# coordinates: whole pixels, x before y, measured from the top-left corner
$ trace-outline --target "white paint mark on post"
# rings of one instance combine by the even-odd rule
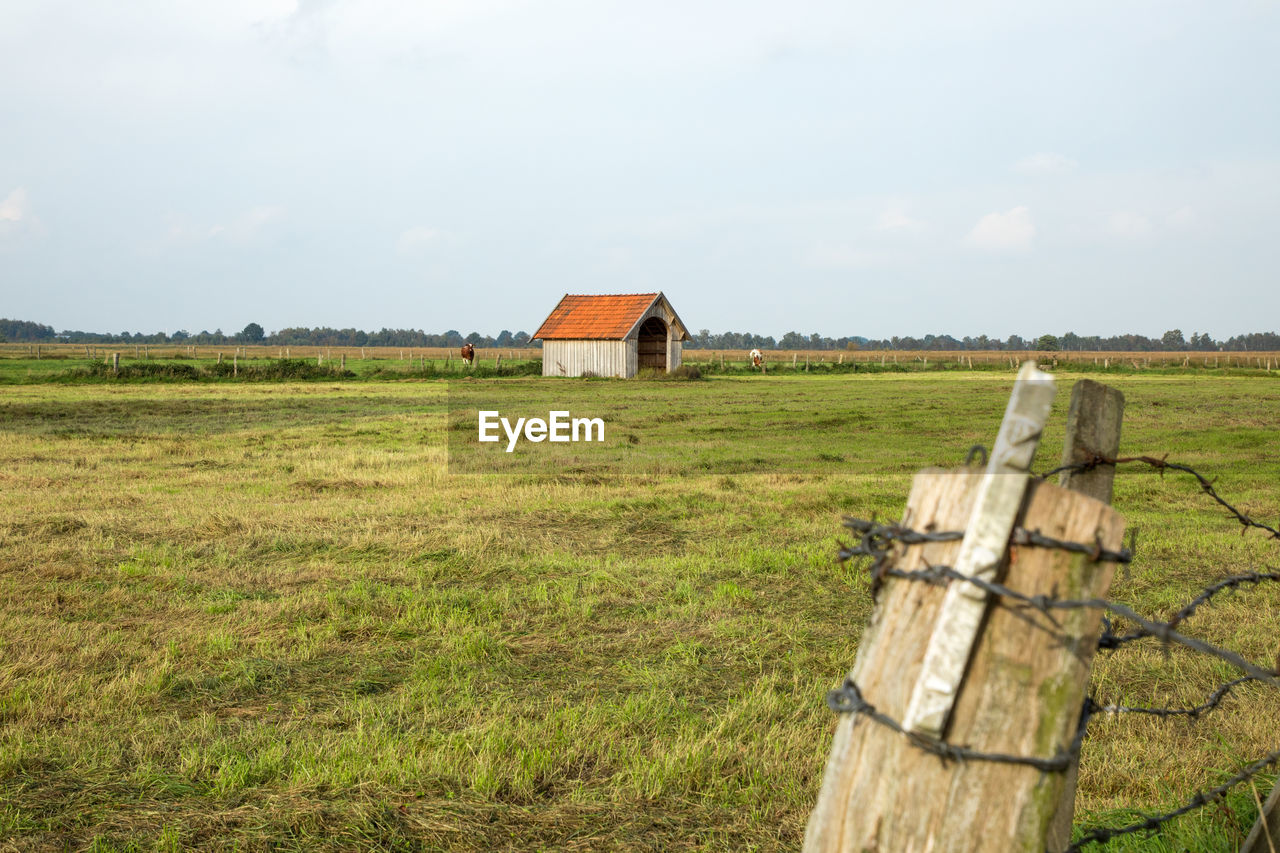
[[[982,479],[954,568],[960,573],[992,581],[1003,555],[1026,490],[1029,470],[1055,394],[1052,375],[1039,370],[1033,360],[1021,366],[983,481]],[[953,583],[949,586],[902,724],[909,731],[940,738],[953,706],[986,608],[987,594],[970,583]]]

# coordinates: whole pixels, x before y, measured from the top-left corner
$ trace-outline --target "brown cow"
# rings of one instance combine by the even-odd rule
[[[475,355],[475,347],[470,343],[464,343],[460,350],[462,359],[468,367],[472,367]]]

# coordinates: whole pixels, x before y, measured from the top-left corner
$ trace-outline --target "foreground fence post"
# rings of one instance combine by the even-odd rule
[[[868,851],[1042,851],[1060,801],[1100,625],[1100,614],[1095,608],[1044,612],[1001,599],[989,603],[939,739],[928,736],[926,725],[911,734],[894,730],[882,720],[904,720],[949,588],[890,575],[884,580],[871,621],[863,634],[849,679],[879,720],[863,707],[839,718],[819,798],[806,830],[805,853]],[[1090,555],[1027,544],[1012,546],[999,555],[996,578],[1021,594],[1085,598],[1106,596],[1115,565],[1093,561]],[[1055,539],[1120,548],[1124,522],[1103,502],[1042,482],[1030,482],[1014,523]],[[916,475],[902,524],[916,531],[959,531],[967,526],[986,475],[977,469],[933,470]],[[906,572],[932,566],[956,566],[963,543],[954,539],[896,546],[891,565]],[[946,761],[921,746],[959,745],[981,753],[1041,760],[1041,765],[975,759]],[[949,587],[971,586],[954,579]]]
[[[1114,458],[1118,455],[1125,398],[1120,391],[1086,378],[1077,382],[1072,392],[1061,464],[1068,465],[1090,462],[1095,456]],[[1056,853],[1066,848],[1070,842],[1079,766],[1078,755],[1067,771],[1058,807],[1046,839],[1047,849]],[[1112,500],[1115,466],[1103,464],[1086,471],[1062,471],[1058,485],[1107,504]]]
[[[994,581],[1028,485],[1028,473],[1054,398],[1053,380],[1029,362],[1021,368],[986,470],[978,486],[960,547],[952,566],[960,573]],[[987,595],[968,584],[956,583],[948,587],[936,624],[932,628],[921,671],[917,676],[902,724],[909,731],[937,738],[945,730],[986,610]]]

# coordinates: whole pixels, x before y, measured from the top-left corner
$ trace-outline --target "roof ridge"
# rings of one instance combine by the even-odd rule
[[[653,291],[651,292],[612,293],[604,294],[578,294],[566,293],[565,296],[572,296],[580,298],[604,298],[622,296],[658,296],[662,291]]]

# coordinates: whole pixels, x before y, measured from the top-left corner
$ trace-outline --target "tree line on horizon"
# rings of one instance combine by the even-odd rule
[[[1003,339],[982,335],[957,338],[947,334],[875,339],[862,336],[828,337],[814,333],[807,335],[792,331],[778,338],[750,333],[727,332],[716,334],[704,329],[692,335],[685,348],[708,350],[849,350],[1030,351],[1280,351],[1280,333],[1257,332],[1215,341],[1208,333],[1193,333],[1188,339],[1179,328],[1167,331],[1159,339],[1136,334],[1109,336],[1082,336],[1072,332],[1028,338],[1013,334]],[[376,332],[325,327],[291,327],[267,333],[259,323],[249,323],[241,331],[226,335],[221,329],[192,333],[182,330],[171,333],[103,333],[65,330],[58,333],[52,326],[21,320],[0,319],[0,342],[42,343],[188,345],[249,344],[288,346],[459,347],[468,342],[477,347],[518,348],[542,346],[526,332],[503,330],[495,337],[474,332],[464,335],[455,329],[436,334],[414,329],[382,329]]]

